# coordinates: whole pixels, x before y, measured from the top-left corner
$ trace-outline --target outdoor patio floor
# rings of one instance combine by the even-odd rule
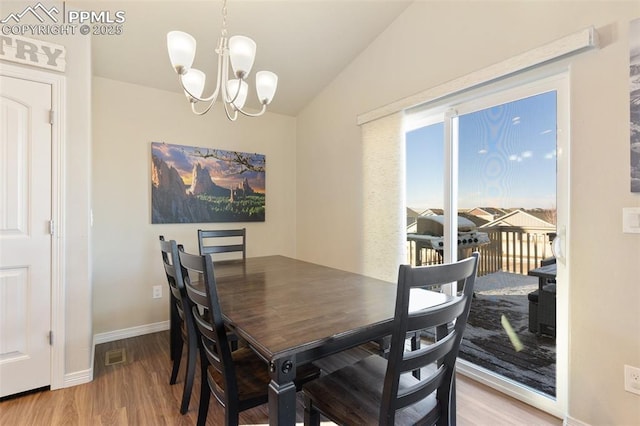
[[[556,358],[554,338],[533,333],[528,330],[528,303],[527,294],[537,288],[537,278],[513,273],[499,272],[477,278],[475,288],[475,296],[472,303],[468,322],[460,350],[460,357],[483,368],[518,382],[533,389],[551,396],[555,396]],[[517,352],[501,323],[501,318],[504,313],[524,348]]]

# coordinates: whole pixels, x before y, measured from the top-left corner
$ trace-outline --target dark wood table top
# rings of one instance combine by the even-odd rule
[[[389,327],[394,314],[396,291],[396,284],[344,271],[281,256],[246,258],[246,263],[241,261],[216,262],[214,268],[222,311],[230,326],[256,350],[268,360],[292,353],[299,353],[322,345],[327,339],[347,336],[377,327],[381,330]],[[423,291],[414,308],[422,308],[445,302],[446,296],[440,293]]]
[[[296,367],[372,340],[380,340],[390,335],[395,306],[397,284],[281,256],[268,256],[236,261],[214,262],[214,271],[222,312],[226,321],[267,363],[271,378],[269,389],[269,425],[295,425],[296,393],[294,383]],[[442,293],[418,289],[412,296],[411,310],[423,309],[443,303],[450,298]]]

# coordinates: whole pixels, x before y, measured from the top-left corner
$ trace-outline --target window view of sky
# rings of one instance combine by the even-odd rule
[[[542,94],[460,116],[459,121],[459,208],[485,207],[554,209],[556,189],[556,95],[554,91]],[[406,178],[407,206],[419,212],[427,208],[442,208],[444,204],[444,151],[443,122],[434,124],[406,133]]]

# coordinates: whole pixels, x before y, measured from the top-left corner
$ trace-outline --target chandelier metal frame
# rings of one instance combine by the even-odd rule
[[[278,78],[275,73],[268,71],[260,71],[256,73],[256,89],[261,108],[259,112],[248,112],[244,108],[248,90],[246,79],[250,72],[254,62],[256,46],[254,41],[248,37],[240,36],[227,37],[227,0],[222,1],[222,25],[221,34],[215,51],[218,57],[217,68],[217,79],[215,89],[210,96],[202,97],[206,78],[203,72],[191,67],[195,57],[196,41],[191,35],[181,31],[170,31],[167,35],[167,46],[172,65],[178,75],[178,79],[190,103],[193,113],[197,115],[204,115],[213,107],[219,96],[223,104],[226,116],[230,121],[235,121],[240,113],[245,116],[256,117],[264,114],[276,91]],[[199,109],[195,106],[201,102],[207,104],[203,109]],[[229,72],[230,65],[235,78],[230,79]]]

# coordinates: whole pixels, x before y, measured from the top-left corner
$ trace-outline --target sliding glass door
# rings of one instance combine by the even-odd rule
[[[408,115],[406,139],[406,176],[408,224],[407,233],[409,261],[416,265],[453,261],[479,250],[481,259],[472,310],[460,353],[463,370],[548,411],[562,413],[566,378],[566,278],[563,257],[552,252],[552,241],[559,234],[566,237],[567,193],[566,83],[564,78],[557,77],[494,92],[482,91],[463,100],[452,100]],[[542,278],[535,275],[540,267],[549,264],[557,264],[552,268],[555,275]],[[556,241],[556,247],[563,248],[563,241]],[[430,225],[436,222],[442,227]]]

